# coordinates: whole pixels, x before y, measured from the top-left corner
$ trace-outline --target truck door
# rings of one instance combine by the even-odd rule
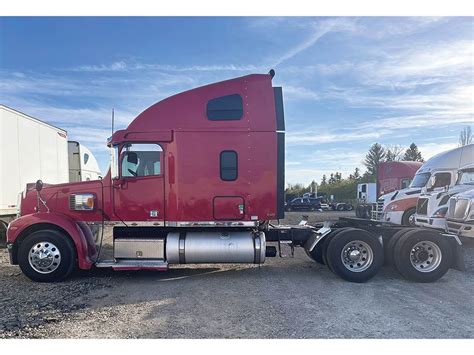
[[[122,146],[119,156],[119,178],[113,180],[114,210],[115,214],[123,221],[148,222],[153,225],[161,225],[164,221],[165,214],[164,207],[164,189],[163,154],[161,146],[157,144],[143,143],[129,143]]]

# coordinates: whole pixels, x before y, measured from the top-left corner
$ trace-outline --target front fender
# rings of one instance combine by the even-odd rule
[[[78,265],[80,269],[90,269],[94,263],[97,253],[93,242],[91,234],[84,233],[78,222],[65,215],[53,212],[49,213],[38,213],[22,216],[10,223],[7,232],[7,244],[14,244],[18,239],[26,237],[29,232],[48,228],[49,225],[64,230],[71,238],[76,248],[78,260]]]

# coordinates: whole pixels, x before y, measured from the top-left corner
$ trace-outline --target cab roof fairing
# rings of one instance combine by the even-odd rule
[[[262,117],[268,117],[268,107],[275,108],[272,83],[272,73],[268,74],[254,74],[210,84],[173,95],[149,107],[137,116],[129,125],[126,130],[116,131],[107,142],[108,147],[118,143],[125,137],[126,133],[163,132],[168,132],[176,130],[190,130],[195,131],[204,130],[249,131],[247,130],[276,132],[276,123],[274,119],[270,120],[258,119]],[[242,96],[244,108],[243,117],[237,120],[208,120],[206,106],[209,100],[219,97],[236,94]]]

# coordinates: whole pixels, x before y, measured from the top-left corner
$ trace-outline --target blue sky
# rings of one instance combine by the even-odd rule
[[[109,154],[104,142],[110,134],[111,108],[115,108],[117,129],[126,127],[139,113],[152,104],[172,94],[211,82],[252,73],[265,73],[272,68],[276,69],[275,85],[283,85],[287,133],[287,181],[308,183],[313,179],[319,181],[322,175],[337,171],[346,176],[357,166],[365,170],[361,162],[370,145],[376,142],[389,146],[406,146],[415,141],[425,158],[457,145],[460,129],[474,122],[474,18],[394,17],[222,17],[78,18],[70,17],[16,18],[0,18],[0,103],[4,104],[66,129],[70,139],[82,142],[93,151],[104,171],[108,168]]]

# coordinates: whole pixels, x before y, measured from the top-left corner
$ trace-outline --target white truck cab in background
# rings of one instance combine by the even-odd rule
[[[435,188],[431,187],[436,183],[434,181],[430,181],[422,191],[417,203],[417,209],[415,217],[416,221],[416,225],[443,230],[446,228],[445,218],[448,210],[448,203],[450,198],[459,194],[470,190],[474,188],[474,154],[472,157],[472,163],[464,166],[458,171],[455,185],[451,187],[447,185],[443,188]]]
[[[69,182],[75,182],[95,180],[102,178],[102,174],[99,167],[98,163],[96,159],[90,150],[85,146],[75,141],[69,141],[68,144],[69,177]]]
[[[450,198],[448,204],[448,210],[446,216],[446,232],[461,237],[474,238],[474,188],[458,194]]]
[[[427,187],[427,189],[438,193],[443,191],[447,186],[452,187],[455,183],[457,179],[457,173],[460,168],[472,162],[474,154],[474,143],[437,154],[424,163],[417,172],[412,182],[408,188],[396,191],[382,196],[376,203],[383,204],[383,212],[380,217],[382,221],[400,225],[409,225],[414,226],[416,222],[415,217],[417,202],[423,188]]]
[[[357,197],[358,203],[375,203],[377,199],[377,184],[375,183],[361,183],[357,185]]]

